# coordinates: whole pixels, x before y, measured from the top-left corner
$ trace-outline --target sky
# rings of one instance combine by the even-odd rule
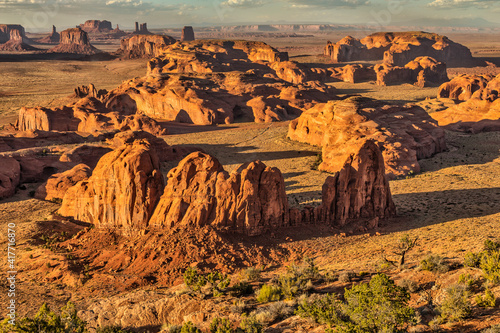
[[[0,23],[9,24],[22,24],[29,31],[46,31],[54,24],[62,29],[80,24],[89,19],[108,20],[124,29],[132,28],[135,21],[147,22],[150,28],[173,28],[185,25],[207,26],[283,23],[362,24],[385,26],[432,22],[436,24],[461,26],[486,24],[483,19],[500,27],[500,0],[189,0],[183,1],[171,0],[0,0]]]

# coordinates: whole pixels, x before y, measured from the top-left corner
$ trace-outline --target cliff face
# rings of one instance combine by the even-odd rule
[[[154,35],[136,35],[129,38],[122,39],[120,43],[120,48],[118,52],[122,57],[127,58],[150,58],[159,56],[166,46],[170,45],[176,42],[176,40],[170,36]]]
[[[75,54],[90,55],[95,54],[101,52],[90,44],[87,32],[86,32],[80,28],[72,28],[62,31],[60,34],[60,41],[59,45],[49,50],[49,52],[56,53],[70,53]]]
[[[103,32],[108,32],[112,30],[113,30],[111,22],[105,20],[101,21],[99,20],[89,20],[84,23],[85,24],[80,24],[80,28],[85,31],[90,33]]]
[[[8,42],[11,38],[13,29],[18,31],[13,33],[17,36],[21,36],[23,39],[25,36],[25,30],[23,26],[19,25],[10,25],[0,24],[0,43],[4,43]]]

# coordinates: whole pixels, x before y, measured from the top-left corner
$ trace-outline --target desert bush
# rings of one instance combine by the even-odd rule
[[[449,266],[448,265],[442,257],[436,254],[431,254],[422,260],[419,267],[422,270],[430,271],[436,273],[444,273],[448,271],[449,270]]]
[[[464,257],[464,266],[469,267],[479,268],[480,267],[481,259],[482,254],[480,253],[467,252]]]
[[[301,274],[288,274],[280,276],[279,281],[280,289],[283,296],[287,299],[293,299],[295,296],[303,293],[311,288],[311,284],[307,285],[310,280],[304,278]]]
[[[258,322],[262,324],[268,324],[277,320],[285,319],[294,313],[293,307],[282,301],[278,301],[270,304],[270,305],[255,312],[255,317]]]
[[[179,332],[180,333],[202,333],[202,331],[196,327],[193,323],[189,321],[183,324]]]
[[[493,293],[490,289],[486,289],[484,297],[480,295],[477,295],[475,299],[477,306],[482,307],[489,307],[491,308],[496,307],[496,299]]]
[[[253,267],[248,267],[243,273],[244,280],[251,282],[254,281],[259,281],[261,278],[261,269]]]
[[[498,325],[494,325],[488,328],[481,331],[481,333],[500,333],[500,324],[496,324]]]
[[[344,297],[346,299],[344,303],[340,301],[333,295],[328,295],[316,300],[303,302],[296,312],[298,315],[314,318],[317,322],[326,324],[332,327],[336,327],[337,332],[391,332],[396,331],[406,325],[415,321],[415,311],[407,305],[410,297],[407,291],[403,288],[396,286],[393,281],[383,274],[379,274],[372,277],[369,283],[364,283],[354,286],[350,289],[346,289]]]
[[[241,281],[231,287],[230,295],[234,297],[238,297],[252,294],[253,292],[253,288],[249,283],[245,281]]]
[[[256,298],[258,302],[263,303],[280,300],[281,298],[282,293],[280,288],[276,286],[267,284],[264,284],[259,290],[257,294],[257,298]]]
[[[217,317],[212,320],[212,321],[209,328],[210,333],[232,333],[234,332],[228,319],[224,318],[222,319]]]
[[[499,251],[500,249],[500,242],[497,241],[485,240],[484,245],[484,252],[490,253]]]
[[[485,278],[489,281],[495,284],[500,283],[500,252],[496,251],[497,252],[487,252],[485,251],[483,255],[481,260],[480,267],[482,270]]]
[[[469,274],[462,274],[459,276],[458,283],[464,285],[468,291],[471,291],[477,288],[480,283],[481,282],[475,279]]]
[[[397,284],[398,286],[406,289],[408,292],[413,293],[417,291],[418,291],[419,287],[417,283],[416,284],[413,280],[407,279],[402,279],[397,282]]]
[[[320,277],[319,269],[315,264],[313,259],[306,256],[305,258],[304,256],[303,263],[300,272],[304,279],[316,279]]]
[[[172,333],[180,333],[181,331],[182,326],[169,324],[168,323],[164,323],[161,328],[161,332]]]
[[[240,324],[240,329],[236,332],[241,333],[261,333],[263,332],[263,328],[261,324],[256,320],[255,316],[244,316]]]
[[[352,278],[353,278],[355,274],[352,272],[343,272],[339,274],[338,279],[339,282],[346,283],[350,282]]]
[[[449,287],[445,289],[445,297],[437,309],[440,315],[436,320],[437,323],[451,322],[455,322],[463,320],[470,316],[471,312],[471,305],[469,301],[469,293],[464,285],[456,284]]]
[[[247,308],[247,305],[245,301],[241,299],[236,299],[234,302],[233,300],[233,304],[230,309],[231,311],[231,312],[239,314],[243,313]]]
[[[62,307],[60,315],[50,310],[49,306],[44,303],[40,308],[36,315],[32,318],[24,318],[17,321],[15,326],[9,325],[7,321],[2,322],[0,325],[0,332],[17,332],[22,333],[45,332],[86,333],[86,323],[77,316],[76,308],[72,302],[68,302],[66,306]]]
[[[221,296],[230,284],[230,280],[228,276],[222,273],[217,271],[206,274],[199,274],[196,268],[189,267],[184,273],[183,277],[185,285],[194,292],[200,293],[199,292],[203,293],[207,292],[212,293],[214,297]]]

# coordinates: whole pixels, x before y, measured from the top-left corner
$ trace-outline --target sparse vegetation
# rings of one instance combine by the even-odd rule
[[[261,303],[265,303],[273,301],[277,301],[281,299],[282,292],[280,288],[277,286],[266,284],[264,284],[259,290],[257,294],[257,301]]]
[[[419,268],[422,270],[430,271],[436,273],[444,273],[448,271],[449,271],[449,266],[446,262],[445,259],[440,256],[436,254],[431,254],[421,261],[420,264]]]
[[[189,289],[198,294],[205,295],[207,292],[212,294],[214,297],[218,297],[222,295],[226,290],[230,283],[230,278],[226,275],[222,273],[217,271],[206,274],[199,274],[196,268],[189,267],[184,273],[184,282]]]
[[[444,299],[438,307],[439,316],[434,320],[436,323],[457,322],[469,317],[471,313],[472,308],[469,299],[470,295],[465,286],[460,284],[455,284],[457,285],[452,285],[445,289],[445,294]]]
[[[488,308],[492,308],[496,307],[497,303],[496,298],[491,290],[487,288],[484,295],[485,296],[477,295],[475,299],[477,306],[482,307]]]

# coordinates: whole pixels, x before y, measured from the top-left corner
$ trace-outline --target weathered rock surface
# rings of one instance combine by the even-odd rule
[[[194,31],[192,26],[185,26],[182,30],[181,41],[193,41],[195,40],[195,36]]]
[[[11,197],[15,194],[15,191],[20,182],[21,171],[19,162],[15,159],[11,157],[4,157],[0,156],[0,166],[1,164],[0,173],[0,199]]]
[[[488,100],[482,100],[475,97],[464,102],[449,108],[445,110],[431,113],[431,117],[438,121],[438,124],[450,130],[462,132],[475,133],[494,131],[500,131],[500,99],[495,99],[492,103]]]
[[[16,30],[17,32],[13,33],[16,34],[20,33],[19,34],[24,37],[25,35],[25,30],[23,26],[19,25],[11,24],[13,25],[7,24],[0,24],[0,44],[8,42],[11,38],[12,34],[12,31]]]
[[[92,173],[91,168],[84,164],[79,164],[71,169],[62,173],[58,173],[51,176],[47,181],[47,182],[38,187],[35,193],[35,198],[42,200],[50,201],[55,199],[62,200],[69,188],[77,184],[78,182],[83,181],[88,179]]]
[[[359,149],[360,143],[368,139],[374,140],[381,148],[384,156],[386,173],[391,178],[421,171],[417,160],[427,158],[446,149],[444,132],[437,124],[421,107],[386,105],[378,101],[357,97],[353,97],[340,101],[333,101],[326,104],[320,104],[305,112],[301,116],[290,123],[288,135],[290,139],[323,147],[323,161],[319,168],[324,171],[335,172],[341,170],[347,157]]]
[[[108,147],[92,145],[88,145],[84,144],[76,147],[68,151],[63,153],[59,159],[59,161],[64,162],[75,164],[83,164],[87,165],[90,169],[94,169],[101,157],[113,150]]]
[[[343,226],[350,222],[357,223],[361,218],[372,223],[371,228],[378,227],[378,218],[384,218],[396,216],[396,209],[392,199],[389,185],[385,175],[384,159],[378,145],[373,141],[367,140],[352,154],[346,160],[341,170],[332,177],[328,177],[323,186],[322,195],[322,204],[318,208],[319,220],[332,224]]]
[[[121,57],[126,58],[151,58],[159,56],[165,48],[167,46],[175,43],[177,41],[175,39],[169,36],[159,35],[136,35],[129,38],[122,39],[120,43],[120,48],[117,52]]]
[[[103,89],[97,90],[97,89],[92,83],[86,86],[81,86],[74,89],[74,93],[73,97],[78,98],[90,97],[95,98],[101,100],[108,92],[107,90]]]
[[[148,65],[148,76],[125,82],[119,87],[109,93],[106,104],[111,109],[122,110],[130,114],[141,113],[153,118],[198,124],[230,123],[240,117],[246,120],[267,121],[285,120],[296,117],[306,108],[320,102],[334,98],[333,89],[318,82],[295,84],[278,77],[289,75],[283,71],[278,76],[273,68],[281,68],[275,61],[287,58],[264,43],[236,41],[216,41],[205,40],[193,42],[177,43],[168,47],[162,56],[152,59]],[[303,78],[286,77],[289,81],[304,82]],[[303,74],[291,74],[298,77]]]
[[[396,66],[403,66],[416,58],[424,56],[428,56],[446,64],[450,67],[477,65],[479,61],[475,60],[467,47],[449,40],[447,37],[436,34],[423,32],[380,32],[368,36],[360,40],[354,38],[349,36],[334,44],[329,42],[325,48],[325,54],[330,55],[335,62],[363,61],[382,60],[386,63]]]
[[[145,115],[139,114],[125,114],[106,107],[101,101],[93,97],[86,97],[76,102],[61,108],[51,108],[51,109],[39,107],[35,108],[21,108],[19,112],[18,127],[19,131],[41,130],[46,131],[76,131],[94,134],[102,133],[117,130],[121,131],[132,130],[144,130],[152,133],[155,135],[165,135],[166,131],[158,122]],[[101,94],[90,88],[90,92],[104,98]]]
[[[58,45],[47,52],[56,53],[65,53],[87,55],[91,55],[99,53],[100,51],[90,44],[87,33],[80,28],[73,28],[62,31],[60,34],[60,41]]]
[[[0,25],[0,51],[20,52],[25,51],[34,51],[38,49],[28,44],[28,40],[26,37],[24,28],[20,25]]]
[[[439,89],[438,98],[450,98],[455,100],[466,101],[473,98],[478,99],[488,100],[491,102],[498,98],[500,87],[500,75],[495,77],[491,75],[471,75],[463,74],[454,78],[449,82],[442,84]]]
[[[59,210],[59,214],[94,224],[100,228],[110,228],[122,233],[127,234],[145,229],[156,205],[163,191],[164,185],[163,178],[160,171],[159,159],[155,150],[145,139],[121,147],[103,156],[99,161],[91,176],[88,180],[79,182],[68,190],[64,196],[62,206]]]
[[[421,88],[429,86],[434,86],[442,84],[448,80],[446,65],[430,57],[419,57],[410,62],[403,67],[393,66],[386,63],[374,66],[377,74],[377,84],[383,86],[407,83],[412,83]]]
[[[257,161],[242,166],[236,171],[230,175],[225,172],[222,166],[215,158],[199,152],[195,152],[187,157],[174,169],[169,172],[167,184],[163,195],[150,222],[152,228],[195,227],[210,225],[220,228],[225,228],[249,235],[258,235],[265,231],[287,226],[288,222],[288,202],[286,196],[283,177],[278,169],[266,167],[262,162]]]

